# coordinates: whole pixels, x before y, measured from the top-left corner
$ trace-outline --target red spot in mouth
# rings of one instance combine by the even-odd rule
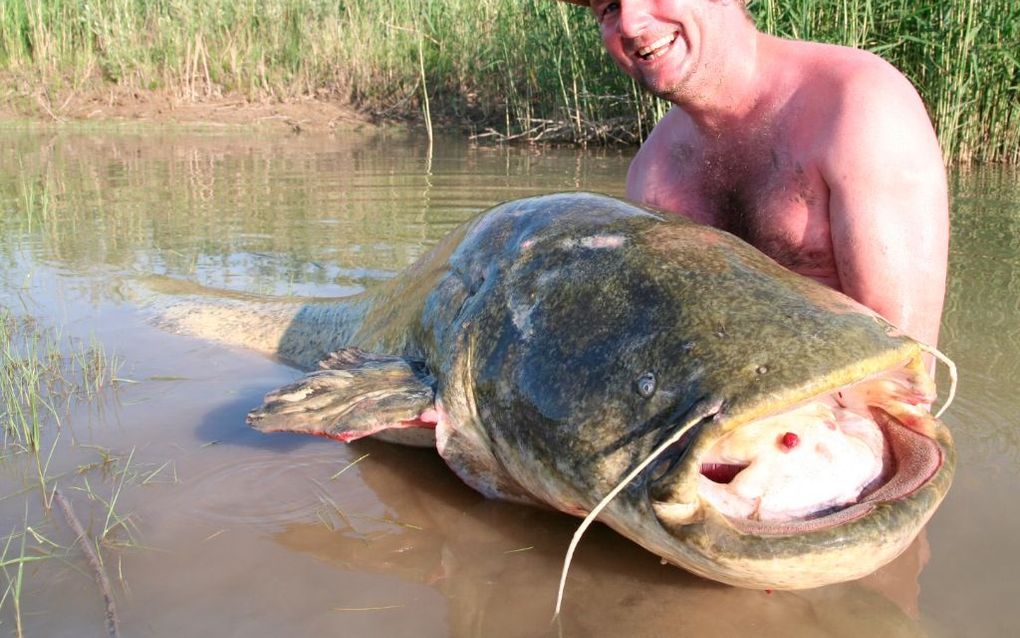
[[[795,447],[799,444],[799,438],[796,434],[791,432],[786,432],[781,438],[780,442],[781,446],[787,450],[791,449]]]
[[[732,482],[736,475],[747,467],[747,464],[705,463],[701,465],[700,471],[703,476],[716,483],[725,484]]]

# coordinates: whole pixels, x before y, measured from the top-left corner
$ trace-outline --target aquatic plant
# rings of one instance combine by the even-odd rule
[[[35,483],[45,508],[49,510],[59,493],[56,488],[57,477],[50,475],[50,466],[61,439],[61,416],[67,413],[73,400],[95,401],[100,393],[113,385],[120,363],[118,359],[107,354],[95,339],[88,342],[61,338],[57,332],[43,326],[32,317],[18,315],[0,304],[0,430],[3,436],[0,457],[5,459],[19,457],[9,470],[24,468],[26,483]],[[0,551],[0,569],[8,583],[0,599],[0,611],[10,604],[16,636],[23,635],[22,598],[26,578],[25,565],[54,556],[52,550],[69,551],[39,534],[29,523],[29,503],[35,488],[3,495],[3,499],[20,496],[25,499],[25,514],[21,528],[15,527],[7,536]],[[116,472],[115,486],[110,497],[105,499],[97,495],[90,485],[85,471],[80,472],[89,499],[100,502],[105,510],[103,529],[96,542],[111,542],[115,531],[123,530],[131,543],[129,519],[117,511],[117,500],[127,479],[131,456]],[[86,537],[81,533],[78,540],[95,555]],[[64,511],[71,511],[66,501],[60,497]],[[49,441],[49,452],[44,451],[44,438]],[[31,545],[27,545],[30,536],[35,540]]]
[[[45,422],[59,428],[61,412],[57,409],[61,402],[66,403],[76,398],[93,399],[103,389],[113,385],[120,362],[118,358],[109,356],[97,341],[61,340],[56,332],[41,326],[31,317],[14,315],[7,307],[0,306],[0,428],[3,434],[3,453],[25,451],[38,455],[41,450],[41,435]]]

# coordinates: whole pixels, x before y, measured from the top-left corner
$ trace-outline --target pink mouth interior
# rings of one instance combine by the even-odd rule
[[[891,450],[894,461],[881,480],[865,489],[857,501],[842,508],[805,519],[785,521],[758,521],[747,519],[729,519],[743,533],[762,535],[786,535],[799,534],[833,527],[853,521],[872,512],[878,503],[895,501],[909,496],[925,485],[943,464],[942,451],[934,440],[901,424],[884,412],[876,411],[876,419],[881,423]]]
[[[875,502],[897,500],[910,495],[925,484],[942,465],[941,449],[929,435],[933,426],[927,407],[935,390],[927,375],[907,366],[858,383],[776,415],[741,426],[718,439],[700,456],[700,498],[739,527],[753,528],[764,533],[836,524],[862,516],[873,509]]]
[[[736,475],[748,467],[749,464],[705,463],[701,465],[701,474],[713,482],[721,484],[730,484]]]

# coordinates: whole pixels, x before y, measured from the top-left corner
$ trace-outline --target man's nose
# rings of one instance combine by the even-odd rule
[[[619,28],[621,34],[625,37],[632,38],[641,34],[645,29],[649,21],[650,15],[646,3],[640,0],[632,0],[632,1],[620,3]]]

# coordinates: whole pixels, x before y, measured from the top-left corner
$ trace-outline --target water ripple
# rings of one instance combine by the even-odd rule
[[[284,454],[230,456],[227,461],[185,479],[180,499],[181,514],[215,525],[227,527],[238,526],[278,528],[281,524],[314,521],[322,504],[319,485],[325,485],[331,476],[354,459],[345,460],[349,452],[344,448],[329,446],[330,450],[309,452],[293,451]],[[351,483],[336,484],[338,490]],[[350,473],[357,472],[356,468],[351,468]]]

